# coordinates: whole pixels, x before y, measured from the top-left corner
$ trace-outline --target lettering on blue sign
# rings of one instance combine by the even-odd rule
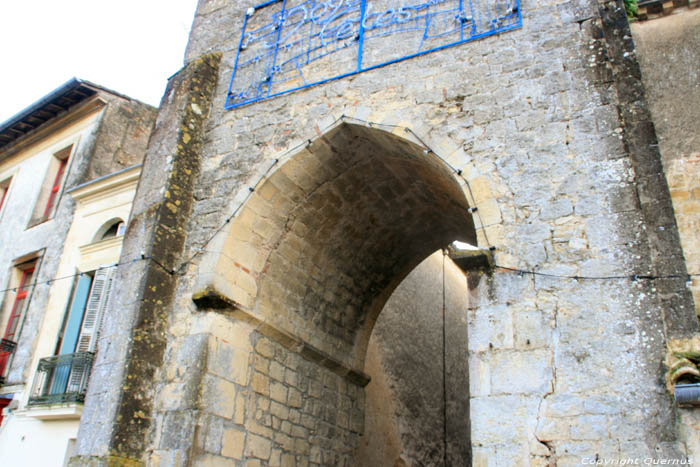
[[[274,0],[246,11],[234,68],[226,103],[226,108],[232,108],[365,71],[447,47],[518,28],[523,24],[518,0],[429,0],[413,3],[397,0]]]

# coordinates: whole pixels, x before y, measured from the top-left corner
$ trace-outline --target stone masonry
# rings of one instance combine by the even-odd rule
[[[414,269],[393,293],[376,322],[367,352],[365,369],[372,379],[365,389],[365,427],[352,465],[376,466],[442,465],[447,457],[448,465],[469,465],[471,457],[469,402],[469,389],[468,346],[467,282],[464,273],[441,250],[430,256]]]
[[[700,269],[700,244],[697,240],[698,222],[700,211],[700,153],[698,149],[700,142],[694,123],[700,118],[700,71],[691,65],[700,61],[700,10],[696,9],[676,10],[676,14],[651,21],[632,23],[631,25],[642,72],[642,76],[657,130],[664,169],[668,182],[687,266],[690,273],[698,273]],[[697,410],[680,409],[681,426],[687,433],[692,452],[700,453],[700,437],[691,434],[700,432],[700,415]],[[700,284],[695,276],[689,283],[695,300],[696,313],[700,312]],[[698,342],[681,341],[675,344],[675,350],[699,348]]]
[[[394,289],[426,256],[458,239],[493,251],[492,270],[468,272],[469,351],[471,440],[474,465],[578,465],[590,459],[648,458],[682,460],[699,456],[664,385],[667,342],[697,336],[698,324],[685,276],[687,272],[652,118],[624,9],[612,2],[542,0],[522,2],[523,28],[232,110],[223,109],[245,11],[255,3],[200,0],[183,70],[170,80],[151,140],[122,259],[148,254],[153,260],[120,271],[120,288],[138,293],[114,299],[106,320],[72,465],[353,465],[351,455],[363,431],[366,350],[374,324]]]

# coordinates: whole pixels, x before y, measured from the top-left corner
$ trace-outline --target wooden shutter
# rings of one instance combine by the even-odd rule
[[[56,201],[58,193],[60,189],[63,178],[64,173],[68,162],[68,157],[62,158],[64,159],[59,159],[59,165],[55,179],[52,186],[44,213],[44,217],[49,216],[54,205]],[[70,151],[70,148],[67,150]]]
[[[77,344],[86,307],[90,293],[93,278],[90,275],[82,274],[77,282],[69,310],[69,313],[58,354],[68,354],[74,352]]]
[[[92,285],[86,306],[80,333],[75,351],[78,352],[94,352],[96,348],[97,335],[101,322],[102,316],[109,294],[111,283],[113,268],[103,268],[96,271],[94,276]]]
[[[29,291],[33,285],[32,280],[35,268],[33,266],[23,271],[19,286],[17,290],[15,299],[8,321],[4,336],[3,338],[16,343],[19,331],[19,327],[28,304],[28,299]],[[5,376],[5,372],[11,355],[9,352],[0,352],[0,377]]]
[[[86,274],[81,275],[75,287],[73,298],[70,305],[68,319],[64,331],[58,355],[73,353],[77,343],[83,317],[91,287],[92,277]],[[57,367],[54,373],[50,394],[61,394],[65,393],[71,368],[67,366]]]
[[[5,332],[4,337],[6,339],[16,342],[16,335],[18,331],[18,327],[27,305],[29,292],[32,286],[32,280],[34,271],[34,267],[32,267],[23,271],[19,286],[17,289],[15,301],[12,308]]]
[[[0,196],[0,210],[1,210],[6,198],[7,194],[8,193],[11,181],[11,177],[6,186],[2,187],[0,187],[0,190],[2,190],[2,194]]]
[[[80,333],[76,347],[74,352],[94,352],[96,348],[99,329],[102,319],[103,312],[109,297],[109,292],[111,285],[114,268],[110,267],[108,268],[98,269],[95,273],[86,306]],[[79,388],[84,387],[84,381],[90,369],[84,364],[75,363],[72,368],[66,393],[78,392]]]

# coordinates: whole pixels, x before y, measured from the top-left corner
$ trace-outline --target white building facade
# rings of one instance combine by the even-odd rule
[[[109,293],[114,265],[117,261],[140,171],[140,164],[153,120],[154,109],[96,85],[75,78],[0,126],[0,245],[0,267],[2,352],[0,358],[0,463],[4,465],[63,465],[70,455],[79,422],[96,347],[97,331]]]

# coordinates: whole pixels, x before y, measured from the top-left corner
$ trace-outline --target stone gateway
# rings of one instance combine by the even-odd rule
[[[200,0],[182,70],[170,79],[149,144],[121,258],[151,257],[119,268],[105,317],[72,465],[360,466],[365,465],[580,465],[584,459],[700,461],[697,408],[678,408],[671,394],[677,380],[665,373],[679,355],[698,355],[698,321],[691,291],[699,265],[685,260],[652,114],[624,7],[610,1],[525,1],[516,8],[495,1],[496,19],[516,15],[522,26],[469,41],[434,51],[311,86],[276,79],[288,72],[271,61],[236,91],[242,57],[281,49],[282,41],[242,45],[241,31],[272,29],[254,1]],[[362,49],[378,64],[415,53],[415,44],[397,33],[382,38],[379,49],[347,47],[330,59],[309,60],[311,83],[342,74]],[[372,20],[336,28],[334,44],[379,27],[400,28],[401,1],[354,2],[372,6]],[[460,9],[469,2],[428,2],[414,13],[459,4],[453,18],[459,26],[468,22]],[[284,16],[284,2],[274,2],[280,20],[296,21],[313,31],[314,20]],[[371,57],[372,49],[392,54]],[[332,4],[308,2],[318,9]],[[324,37],[318,30],[304,37]]]

